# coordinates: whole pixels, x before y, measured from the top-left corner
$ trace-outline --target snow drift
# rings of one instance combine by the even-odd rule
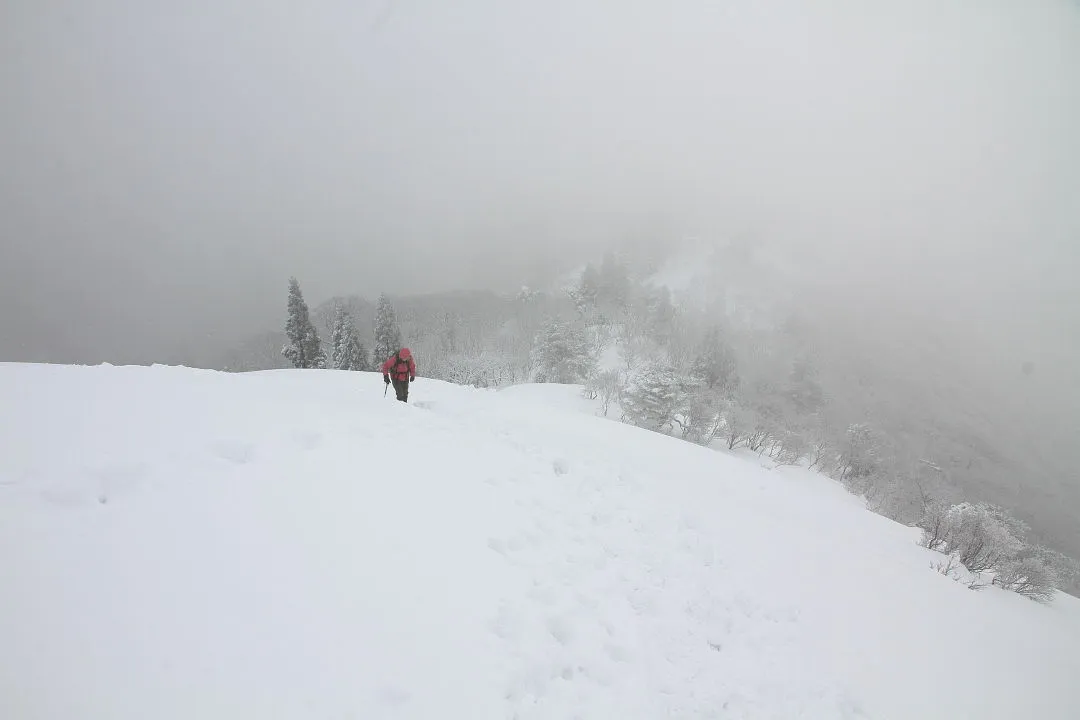
[[[177,368],[0,365],[0,716],[14,718],[644,718],[1072,718],[1080,707],[1080,603],[1067,595],[1046,606],[991,588],[977,594],[929,568],[937,555],[916,546],[918,532],[869,513],[831,481],[798,468],[773,469],[600,418],[571,386],[523,386],[491,393],[420,379],[407,406],[385,398],[377,375],[328,371],[276,371],[237,375]]]

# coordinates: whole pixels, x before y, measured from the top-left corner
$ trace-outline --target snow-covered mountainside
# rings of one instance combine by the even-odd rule
[[[420,379],[407,406],[385,397],[378,375],[324,371],[274,371],[238,375],[167,367],[85,367],[0,364],[0,716],[7,718],[572,718],[1074,718],[1080,705],[1080,601],[1066,595],[1045,606],[990,587],[977,593],[929,568],[939,556],[916,546],[917,532],[868,512],[833,482],[800,468],[772,468],[594,416],[573,386],[520,386],[493,393]]]
[[[1011,300],[984,304],[997,314],[990,333],[975,330],[984,324],[959,311],[951,313],[906,296],[896,297],[884,284],[879,291],[861,293],[856,273],[846,279],[803,248],[754,241],[713,247],[706,243],[684,246],[647,279],[652,286],[667,288],[680,307],[709,308],[710,318],[723,318],[735,333],[745,334],[740,373],[752,364],[745,351],[760,344],[781,345],[792,337],[812,359],[836,426],[865,421],[887,437],[896,454],[932,460],[943,469],[941,494],[1002,505],[1030,525],[1040,541],[1080,558],[1080,485],[1075,480],[1080,454],[1073,439],[1080,410],[1075,394],[1060,389],[1080,386],[1080,377],[1068,352],[1055,361],[1049,343],[1021,341],[1022,332],[1006,330],[1010,312],[1052,326],[1045,313],[1026,313],[1010,307]],[[1025,361],[1042,354],[1039,364]]]

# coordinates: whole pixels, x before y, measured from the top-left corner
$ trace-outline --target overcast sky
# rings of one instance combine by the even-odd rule
[[[296,274],[313,304],[336,294],[520,285],[539,260],[560,260],[644,227],[705,236],[751,231],[781,239],[822,261],[824,287],[847,283],[869,296],[931,308],[949,306],[989,323],[1010,307],[1008,325],[1026,339],[1053,334],[1057,346],[1080,339],[1075,276],[1080,260],[1080,5],[1069,0],[682,0],[676,1],[332,0],[4,0],[0,10],[0,360],[112,361],[165,359],[205,334],[241,335],[281,323],[288,275]]]

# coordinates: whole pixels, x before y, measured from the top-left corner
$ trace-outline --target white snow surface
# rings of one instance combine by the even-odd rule
[[[916,546],[917,532],[874,515],[830,480],[799,468],[776,469],[600,418],[572,386],[521,386],[498,392],[468,389],[420,378],[407,405],[385,397],[378,375],[329,371],[279,371],[238,375],[169,367],[88,367],[3,364],[0,373],[0,717],[16,719],[319,718],[457,719],[518,718],[1080,718],[1080,601],[1064,595],[1047,606],[992,588],[976,593],[929,568],[939,556]]]

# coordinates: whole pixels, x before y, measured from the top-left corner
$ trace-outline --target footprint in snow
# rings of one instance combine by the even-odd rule
[[[527,597],[534,603],[546,606],[554,606],[556,601],[556,593],[551,587],[544,585],[536,584],[528,592]]]
[[[496,616],[490,623],[489,628],[495,635],[501,639],[514,641],[521,637],[525,623],[520,613],[508,605],[504,603],[501,604]]]
[[[635,588],[628,593],[627,598],[628,603],[637,614],[642,615],[655,615],[657,611],[656,597],[654,592],[640,588]]]
[[[40,499],[50,505],[58,507],[76,507],[92,503],[94,497],[100,504],[106,504],[108,500],[106,495],[99,493],[95,495],[90,488],[81,488],[66,486],[55,486],[43,489],[38,492]]]
[[[551,617],[547,620],[547,629],[554,639],[561,645],[567,645],[571,643],[574,637],[573,628],[570,622],[564,617],[555,616]]]
[[[619,645],[609,643],[605,645],[605,650],[608,656],[612,661],[620,663],[630,662],[631,658],[631,653],[625,648]]]
[[[298,432],[294,434],[294,441],[299,448],[308,451],[313,450],[322,444],[323,438],[322,433],[312,432]]]
[[[255,453],[255,446],[249,442],[234,440],[223,439],[214,442],[211,446],[211,452],[219,458],[235,464],[245,464],[249,463],[254,459]]]
[[[135,465],[113,465],[100,468],[92,471],[91,475],[96,477],[99,489],[97,499],[99,503],[106,504],[110,498],[120,495],[126,495],[140,485],[149,475],[149,469],[143,464]]]
[[[399,706],[407,702],[411,699],[411,693],[404,689],[394,685],[384,685],[379,689],[378,694],[379,700],[385,704]]]
[[[141,464],[108,464],[97,467],[87,468],[82,472],[57,482],[50,483],[36,492],[38,497],[47,504],[59,507],[77,507],[96,503],[105,505],[118,496],[126,495],[136,490],[150,474],[148,466]]]

